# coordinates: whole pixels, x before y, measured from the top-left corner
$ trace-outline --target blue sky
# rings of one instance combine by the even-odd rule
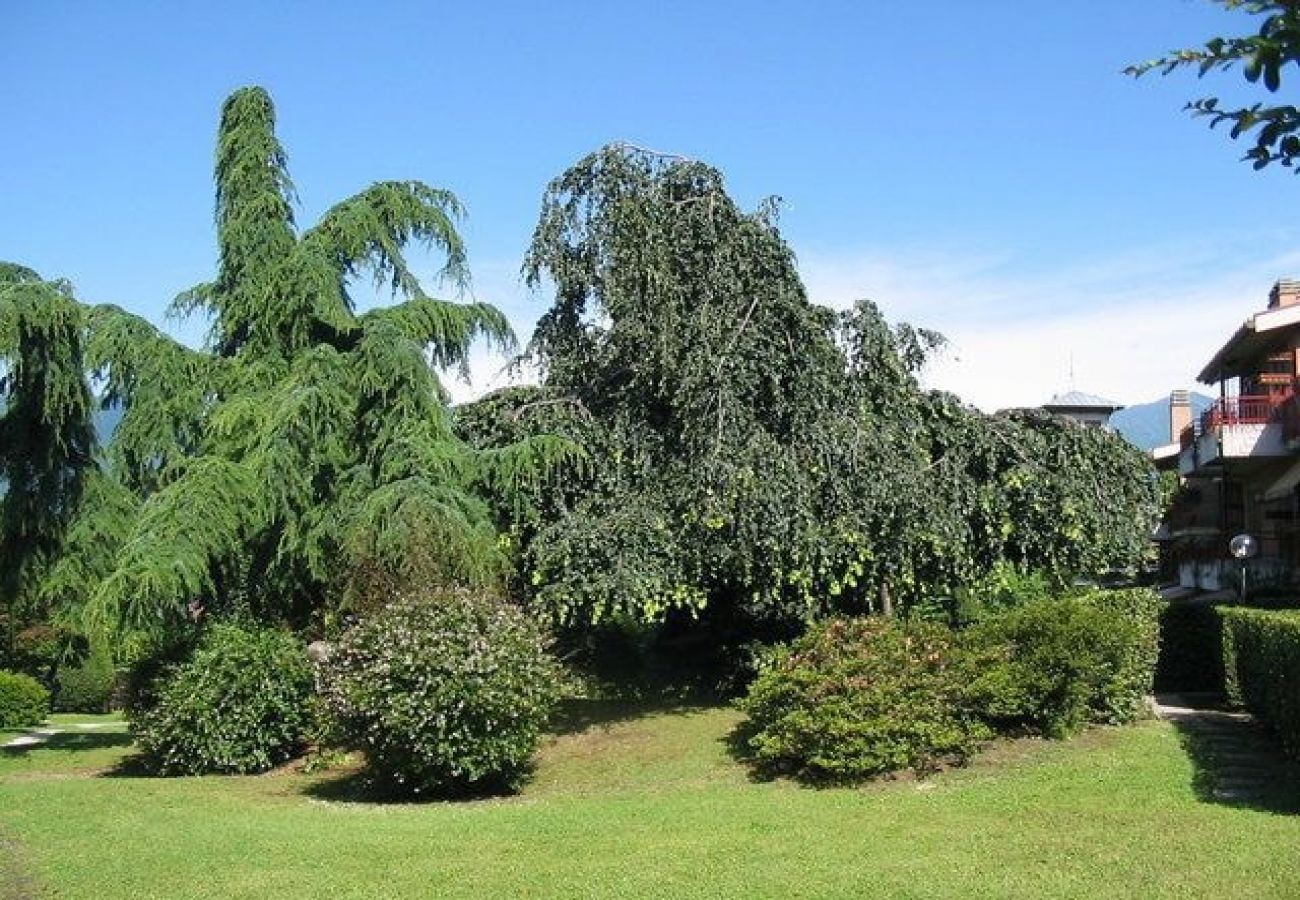
[[[1206,92],[1245,97],[1236,77],[1124,78],[1124,64],[1251,25],[1203,0],[1090,0],[1086,3],[1001,2],[607,3],[72,3],[0,1],[0,95],[8,120],[0,148],[0,255],[73,280],[84,300],[118,303],[158,321],[170,297],[213,271],[211,157],[219,104],[230,89],[255,82],[271,90],[302,203],[301,222],[376,179],[413,177],[455,190],[470,210],[465,227],[478,297],[500,304],[525,335],[547,302],[522,290],[516,275],[545,183],[586,152],[617,139],[704,159],[725,171],[733,193],[747,206],[772,193],[785,198],[783,224],[815,301],[840,306],[867,295],[892,317],[939,329],[953,341],[928,378],[986,408],[1039,402],[1067,386],[1071,358],[1077,387],[1127,402],[1142,402],[1184,385],[1241,319],[1262,305],[1272,279],[1300,273],[1300,225],[1291,214],[1300,182],[1283,170],[1255,173],[1237,160],[1243,149],[1180,112],[1183,101]],[[500,360],[476,360],[476,389],[489,385]]]

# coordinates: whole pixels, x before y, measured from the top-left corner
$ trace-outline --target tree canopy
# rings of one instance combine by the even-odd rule
[[[586,157],[550,184],[525,265],[528,280],[553,289],[555,300],[537,327],[528,351],[544,373],[540,386],[501,392],[458,412],[458,422],[469,439],[485,449],[541,431],[563,433],[589,449],[586,473],[499,514],[520,548],[521,585],[536,607],[560,621],[699,619],[739,634],[788,632],[829,611],[859,612],[915,605],[1004,561],[1067,576],[1135,563],[1145,552],[1156,500],[1148,462],[1117,437],[1033,412],[986,417],[946,395],[926,393],[916,380],[919,369],[942,339],[932,332],[887,324],[873,304],[863,302],[840,314],[809,302],[777,223],[775,203],[745,213],[728,197],[721,174],[704,163],[615,144]]]
[[[465,278],[465,249],[454,224],[463,211],[453,194],[415,181],[379,182],[329,209],[313,227],[298,230],[285,152],[276,138],[274,106],[264,89],[242,88],[222,107],[215,168],[218,263],[215,279],[179,294],[174,309],[206,316],[211,328],[203,350],[188,349],[137,316],[108,305],[82,310],[55,289],[29,279],[22,291],[41,291],[42,317],[84,341],[84,360],[66,351],[66,382],[48,387],[44,407],[77,422],[90,402],[82,372],[88,369],[103,387],[101,403],[125,409],[103,472],[65,529],[69,546],[42,588],[95,622],[148,623],[181,617],[187,609],[238,604],[263,617],[321,627],[371,579],[408,578],[470,584],[499,581],[507,564],[479,487],[525,478],[568,449],[545,440],[477,455],[454,434],[438,369],[463,367],[475,341],[510,349],[515,339],[504,316],[486,303],[452,303],[428,295],[408,264],[404,248],[413,243],[441,252],[444,274],[457,284]],[[88,436],[69,430],[40,464],[50,472],[64,473],[89,453]],[[361,312],[353,296],[353,283],[367,277],[401,301]],[[34,491],[70,490],[64,483],[36,481]],[[45,503],[46,508],[68,514],[77,505]],[[6,421],[28,413],[11,403]]]
[[[1260,17],[1258,28],[1253,34],[1211,38],[1202,47],[1175,50],[1162,57],[1128,67],[1126,73],[1138,76],[1154,70],[1167,74],[1179,69],[1195,69],[1200,77],[1212,71],[1223,71],[1239,65],[1243,76],[1250,84],[1262,83],[1270,95],[1279,92],[1286,66],[1300,63],[1300,2],[1296,0],[1213,0],[1220,5]],[[1292,168],[1300,157],[1300,113],[1295,105],[1259,102],[1241,107],[1222,106],[1218,97],[1207,97],[1190,102],[1186,107],[1194,115],[1208,118],[1212,127],[1227,123],[1233,140],[1249,134],[1255,142],[1244,156],[1258,171],[1275,161]]]

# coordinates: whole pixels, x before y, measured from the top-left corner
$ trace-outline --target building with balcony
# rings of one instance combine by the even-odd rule
[[[1297,531],[1300,471],[1300,281],[1279,281],[1272,289],[1266,309],[1250,316],[1201,370],[1197,380],[1217,387],[1218,398],[1200,417],[1192,417],[1186,391],[1170,396],[1171,444],[1152,451],[1158,467],[1178,470],[1181,487],[1159,533],[1167,565],[1177,571],[1180,585],[1214,591],[1237,583],[1239,564],[1226,551],[1232,535],[1248,532],[1260,540],[1261,554],[1250,562],[1254,584],[1289,585],[1300,570],[1300,535]]]

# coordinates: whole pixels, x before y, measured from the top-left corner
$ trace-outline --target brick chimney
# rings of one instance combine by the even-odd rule
[[[1275,283],[1269,294],[1269,309],[1273,309],[1295,305],[1300,303],[1300,280],[1282,279]]]
[[[1176,390],[1170,393],[1169,408],[1170,443],[1178,443],[1185,428],[1192,424],[1192,412],[1188,390]]]

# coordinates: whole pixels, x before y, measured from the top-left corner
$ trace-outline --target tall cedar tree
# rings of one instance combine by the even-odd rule
[[[466,253],[454,223],[462,209],[453,194],[415,181],[379,182],[329,209],[314,226],[300,231],[294,221],[294,194],[268,93],[255,87],[238,90],[224,103],[217,140],[216,171],[217,278],[180,294],[174,310],[207,315],[212,327],[204,350],[188,350],[140,318],[115,307],[99,306],[86,312],[87,360],[104,385],[103,403],[125,409],[108,454],[108,478],[87,499],[66,535],[67,548],[41,587],[50,601],[77,608],[90,624],[146,624],[178,619],[194,608],[238,605],[254,615],[300,626],[328,627],[337,612],[374,587],[406,579],[463,584],[496,583],[507,564],[480,489],[508,490],[539,479],[547,466],[577,453],[569,444],[542,435],[486,453],[475,453],[452,433],[448,400],[436,371],[463,366],[476,340],[510,349],[514,337],[502,313],[483,303],[451,303],[427,295],[403,255],[407,244],[418,243],[445,255],[444,276],[463,284]],[[402,302],[359,312],[350,285],[367,276]]]

